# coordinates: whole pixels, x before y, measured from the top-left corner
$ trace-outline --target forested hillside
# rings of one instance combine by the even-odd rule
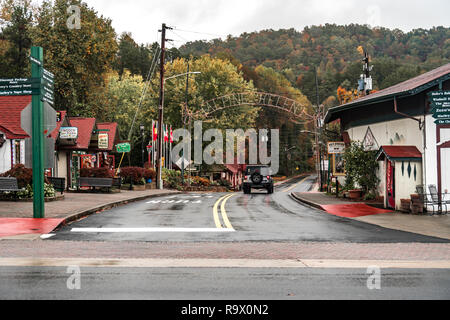
[[[369,53],[374,68],[372,74],[375,89],[382,89],[439,66],[450,61],[450,28],[436,27],[429,30],[418,29],[405,33],[398,29],[374,28],[364,25],[351,24],[346,26],[331,24],[307,27],[302,31],[290,30],[268,30],[242,34],[238,37],[229,36],[226,40],[198,41],[188,43],[180,48],[181,54],[198,56],[207,53],[213,56],[224,53],[237,59],[247,68],[255,68],[260,65],[271,68],[282,74],[294,86],[307,96],[310,101],[316,101],[314,68],[317,68],[319,84],[319,96],[322,102],[330,96],[336,96],[336,90],[339,85],[347,89],[356,88],[356,82],[362,70],[360,46]]]

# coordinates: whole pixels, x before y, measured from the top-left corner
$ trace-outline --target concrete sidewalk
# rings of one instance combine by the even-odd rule
[[[322,192],[295,192],[291,194],[292,198],[300,202],[332,214],[334,214],[330,208],[335,207],[343,207],[351,208],[354,216],[347,216],[345,217],[387,228],[409,232],[446,239],[450,239],[450,217],[448,214],[431,216],[427,215],[419,215],[407,214],[395,211],[386,210],[386,212],[376,208],[373,208],[371,213],[361,212],[357,210],[364,210],[364,203],[360,202],[346,201],[342,199],[327,195]]]
[[[54,228],[58,225],[79,219],[83,217],[99,211],[108,209],[123,204],[148,198],[178,193],[180,191],[170,190],[148,189],[150,190],[137,191],[122,190],[116,193],[86,193],[66,192],[62,200],[53,201],[45,203],[45,219],[29,219],[33,217],[33,202],[11,201],[0,201],[0,223],[4,229],[9,228],[9,232],[12,232],[11,228],[18,228],[22,225],[26,229],[16,234],[33,234],[35,238],[40,229],[45,230]],[[19,219],[26,219],[22,224]],[[50,227],[44,226],[47,221]],[[35,221],[33,226],[29,220]]]

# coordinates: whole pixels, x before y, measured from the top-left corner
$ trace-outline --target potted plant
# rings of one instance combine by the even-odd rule
[[[349,190],[348,193],[350,199],[358,199],[362,197],[362,190],[356,189],[351,189],[353,190]]]

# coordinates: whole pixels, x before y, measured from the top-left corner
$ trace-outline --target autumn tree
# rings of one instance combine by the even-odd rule
[[[94,9],[88,7],[86,3],[79,1],[57,0],[53,3],[47,0],[42,3],[37,16],[37,25],[33,33],[33,44],[44,48],[45,65],[48,70],[55,74],[55,99],[57,108],[67,109],[71,116],[79,115],[83,116],[87,113],[101,118],[105,116],[103,109],[103,101],[98,99],[103,91],[107,72],[111,70],[117,50],[116,35],[110,20],[98,15]],[[67,11],[69,5],[77,5],[81,11],[81,29],[68,29],[67,21],[72,13]]]
[[[1,3],[0,17],[2,28],[1,33],[2,51],[0,54],[0,73],[4,77],[28,77],[30,72],[28,57],[32,42],[31,33],[33,18],[32,8],[30,0],[6,0]]]

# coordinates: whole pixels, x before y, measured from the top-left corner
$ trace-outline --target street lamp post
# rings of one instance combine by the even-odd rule
[[[161,58],[160,67],[161,68],[160,73],[160,93],[158,125],[158,140],[157,144],[158,148],[157,155],[158,153],[157,177],[157,189],[163,189],[162,172],[162,135],[163,115],[164,93],[164,85],[167,80],[186,75],[191,74],[198,74],[202,72],[190,72],[179,74],[165,78],[164,77],[164,54],[165,48],[162,46]],[[165,30],[167,27],[163,24],[162,34],[163,32],[162,38],[165,39]],[[162,44],[164,44],[165,41],[162,41]]]
[[[141,146],[142,160],[141,158],[142,162],[141,160],[142,164],[142,166],[143,168],[145,163],[144,152],[144,147],[145,131],[145,127],[142,123],[140,126],[140,130],[142,139]]]
[[[317,125],[315,125],[314,132],[306,130],[301,130],[300,133],[309,133],[314,135],[315,142],[316,158],[316,170],[318,177],[319,181],[320,189],[322,189],[321,164],[321,159],[319,142],[319,138],[317,130]]]

